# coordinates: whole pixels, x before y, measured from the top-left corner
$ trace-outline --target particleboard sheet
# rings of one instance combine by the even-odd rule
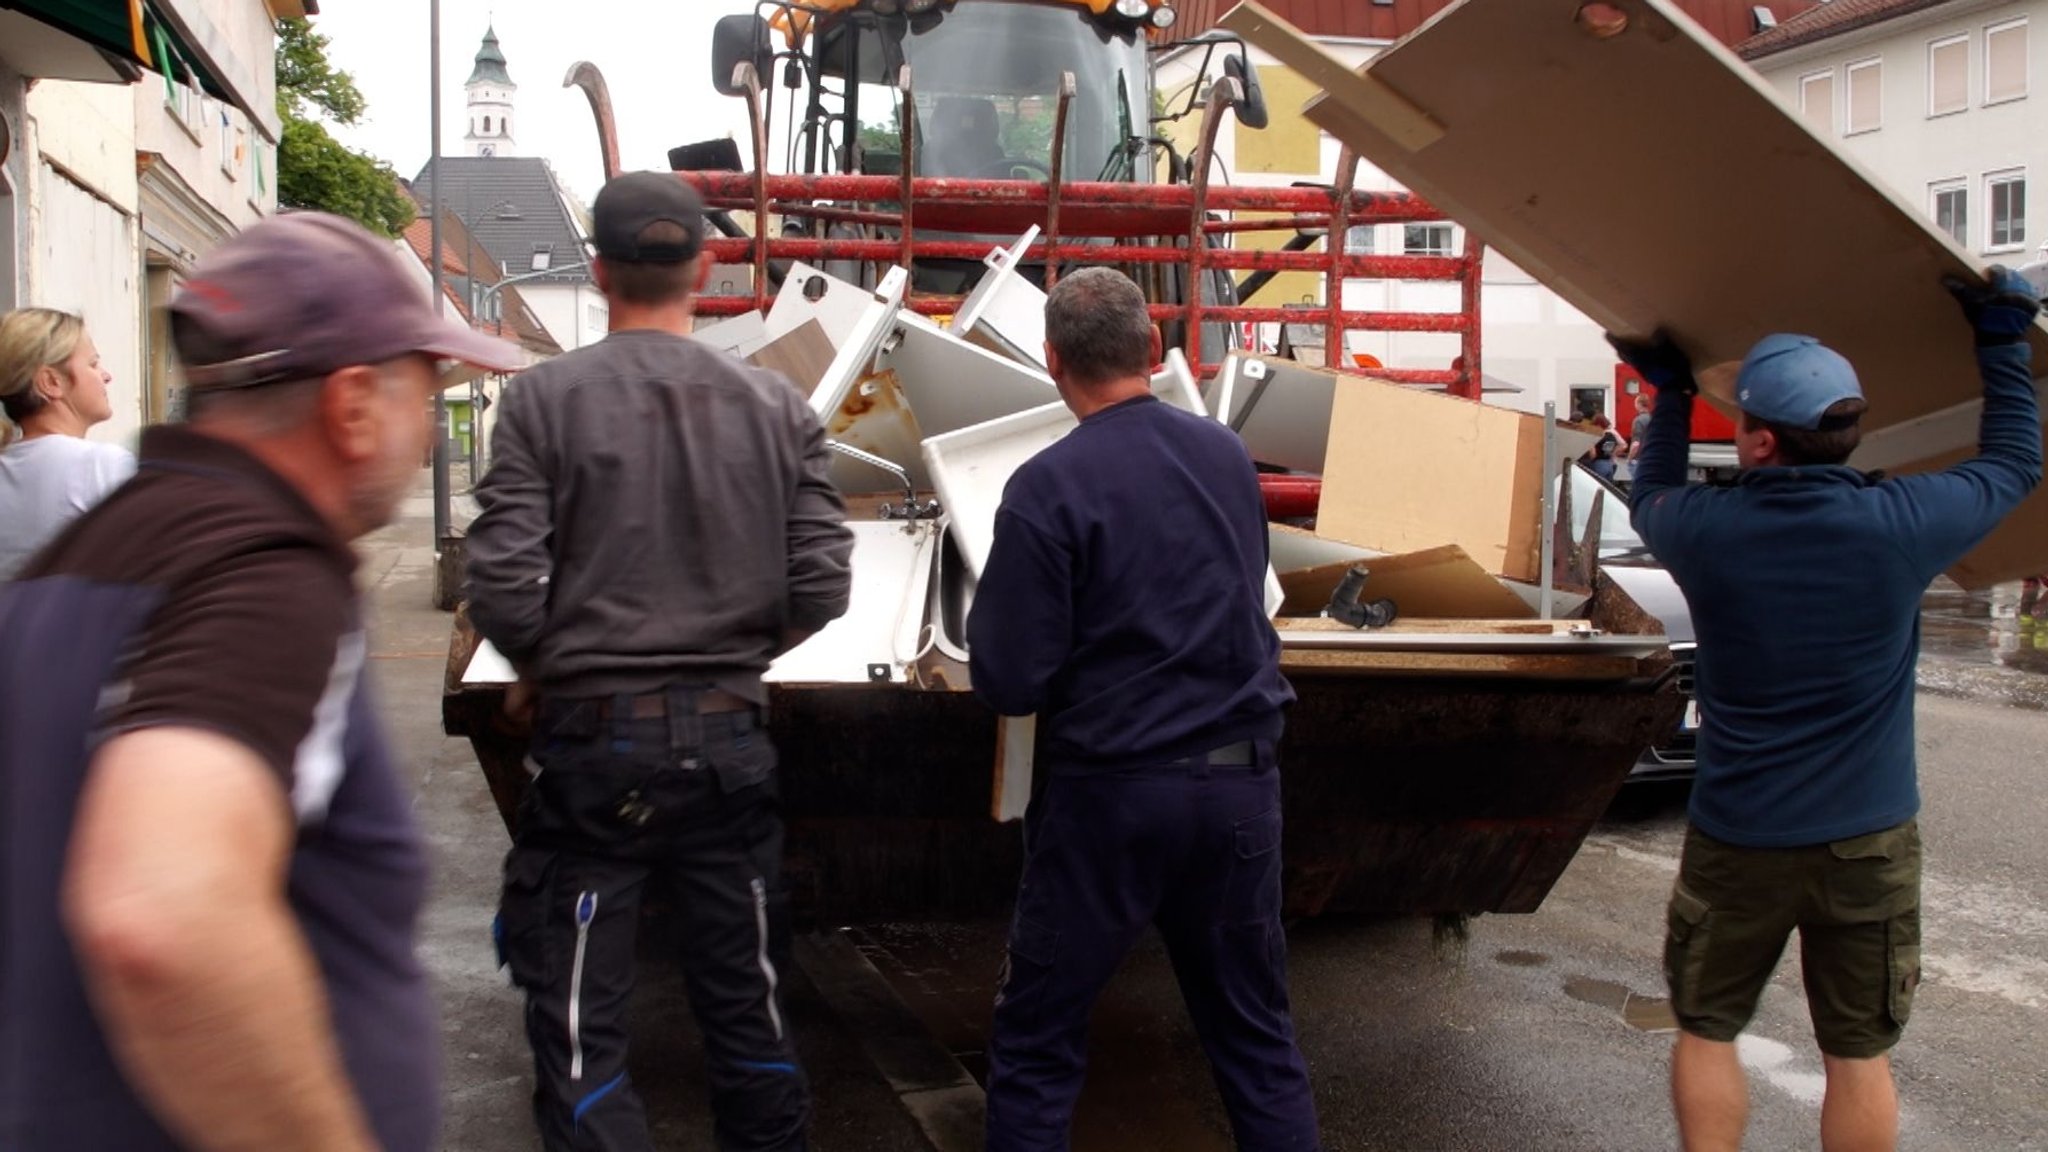
[[[1524,600],[1480,567],[1461,547],[1450,545],[1409,554],[1384,556],[1361,561],[1369,572],[1361,600],[1393,599],[1399,616],[1397,626],[1405,621],[1519,619],[1535,616]],[[1311,616],[1323,611],[1352,562],[1339,562],[1281,574],[1280,580],[1287,597],[1281,610],[1283,616]]]
[[[747,359],[755,365],[780,372],[791,380],[806,397],[811,396],[836,357],[836,349],[817,320],[806,320],[796,328],[760,347]]]
[[[1462,0],[1367,65],[1360,84],[1333,79],[1323,50],[1254,3],[1241,6],[1222,23],[1328,87],[1306,114],[1378,167],[1438,206],[1608,330],[1639,336],[1667,327],[1694,358],[1705,388],[1727,404],[1736,364],[1757,338],[1774,331],[1810,332],[1856,364],[1871,406],[1864,425],[1873,450],[1857,462],[1903,472],[1937,466],[1946,454],[1973,447],[1976,427],[1966,410],[1981,395],[1969,334],[1939,279],[1977,271],[1920,209],[1885,189],[1808,128],[1754,72],[1665,0],[1608,0],[1629,18],[1621,33],[1598,39],[1576,22],[1582,0]],[[1950,575],[1970,588],[2048,568],[2048,494],[2038,493]],[[2037,371],[2048,367],[2048,330],[2032,336]],[[1617,148],[1627,153],[1626,176],[1617,176]]]
[[[1558,426],[1555,444],[1558,459],[1544,468],[1545,437],[1542,417],[1360,378],[1345,378],[1335,390],[1316,534],[1395,555],[1456,544],[1486,573],[1524,581],[1540,579],[1542,491],[1565,463],[1594,443],[1590,435]]]

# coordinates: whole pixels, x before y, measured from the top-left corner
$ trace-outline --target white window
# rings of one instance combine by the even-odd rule
[[[1814,128],[1824,133],[1832,133],[1834,129],[1834,76],[1832,71],[1810,74],[1801,78],[1799,84],[1799,102],[1800,110]]]
[[[1376,225],[1351,225],[1346,231],[1345,248],[1346,253],[1352,255],[1373,255],[1376,250]]]
[[[165,83],[166,95],[165,106],[182,125],[189,117],[188,106],[193,98],[193,92],[189,87],[167,77]]]
[[[1990,174],[1986,176],[1986,199],[1988,208],[1987,251],[2022,247],[2026,240],[2025,217],[2026,183],[2024,171]]]
[[[1928,116],[1937,116],[1964,111],[1968,106],[1969,36],[1964,34],[1935,41],[1929,44],[1928,65]]]
[[[2028,62],[2027,21],[2023,19],[1986,27],[1985,33],[1985,104],[1991,104],[2024,98],[2028,91]]]
[[[1882,61],[1874,59],[1848,65],[1846,72],[1847,101],[1845,135],[1879,130],[1882,122]]]
[[[1447,222],[1410,224],[1404,227],[1404,254],[1411,256],[1450,256],[1454,254],[1454,226]]]
[[[530,272],[540,272],[549,270],[552,265],[552,250],[550,245],[538,244],[533,247],[530,265]]]
[[[1967,247],[1969,243],[1969,226],[1967,208],[1967,183],[1962,180],[1951,180],[1930,185],[1930,209],[1938,227],[1948,234],[1960,245]]]

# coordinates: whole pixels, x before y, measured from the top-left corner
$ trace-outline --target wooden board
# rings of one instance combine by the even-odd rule
[[[1939,279],[1977,275],[1973,260],[1936,229],[1921,209],[1887,190],[1810,129],[1756,74],[1664,0],[1608,0],[1628,16],[1626,30],[1603,40],[1577,25],[1580,0],[1462,0],[1367,65],[1370,91],[1333,85],[1305,109],[1308,116],[1381,169],[1438,206],[1608,330],[1637,336],[1667,327],[1693,357],[1707,391],[1728,405],[1735,367],[1753,342],[1772,331],[1809,332],[1855,363],[1871,406],[1865,422],[1893,471],[1917,471],[1974,444],[1976,426],[1967,409],[1981,394],[1968,331]],[[2038,493],[1950,575],[1969,588],[2048,569],[2048,494]],[[1227,14],[1222,23],[1291,65],[1323,50],[1254,4]],[[2048,369],[2048,329],[2031,336],[2037,370]],[[1443,127],[1434,140],[1414,129],[1420,119]]]
[[[1397,652],[1351,652],[1327,650],[1284,650],[1281,657],[1281,671],[1385,677],[1404,676],[1510,678],[1587,681],[1625,680],[1641,674],[1641,662],[1627,656],[1569,655],[1456,654]]]
[[[1543,418],[1362,378],[1343,378],[1335,389],[1317,528],[1318,535],[1397,555],[1455,543],[1486,573],[1524,581],[1540,580],[1542,497],[1545,481],[1593,443],[1592,436],[1558,427],[1557,460],[1545,469]]]
[[[747,359],[755,365],[783,373],[807,397],[813,394],[835,357],[836,349],[819,323],[812,318],[760,347]]]
[[[1408,554],[1384,556],[1363,562],[1369,573],[1362,595],[1363,600],[1393,599],[1400,617],[1396,628],[1409,621],[1456,620],[1467,626],[1478,620],[1527,618],[1534,615],[1524,600],[1481,568],[1461,547],[1450,545]],[[1340,562],[1279,574],[1285,598],[1281,611],[1283,616],[1312,616],[1323,610],[1352,562]]]

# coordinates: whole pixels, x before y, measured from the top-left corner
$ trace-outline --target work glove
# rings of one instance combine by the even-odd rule
[[[1954,277],[1944,277],[1943,285],[1956,298],[1975,334],[1977,347],[2008,345],[2023,341],[2041,309],[2040,301],[2032,286],[2019,273],[2000,265],[1992,265],[1986,271],[1987,285],[1975,285]]]
[[[1631,368],[1660,393],[1689,396],[1698,392],[1689,358],[1675,343],[1666,332],[1660,329],[1649,341],[1628,340],[1609,333],[1606,338],[1622,362]]]

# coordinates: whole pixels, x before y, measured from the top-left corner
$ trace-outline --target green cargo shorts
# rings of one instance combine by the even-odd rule
[[[1664,965],[1674,1013],[1683,1031],[1712,1041],[1731,1042],[1746,1027],[1795,927],[1800,934],[1802,972],[1818,1046],[1829,1056],[1857,1059],[1879,1056],[1895,1046],[1908,1019],[1920,974],[1920,836],[1915,822],[1829,844],[1787,849],[1734,847],[1689,828],[1669,908]]]

